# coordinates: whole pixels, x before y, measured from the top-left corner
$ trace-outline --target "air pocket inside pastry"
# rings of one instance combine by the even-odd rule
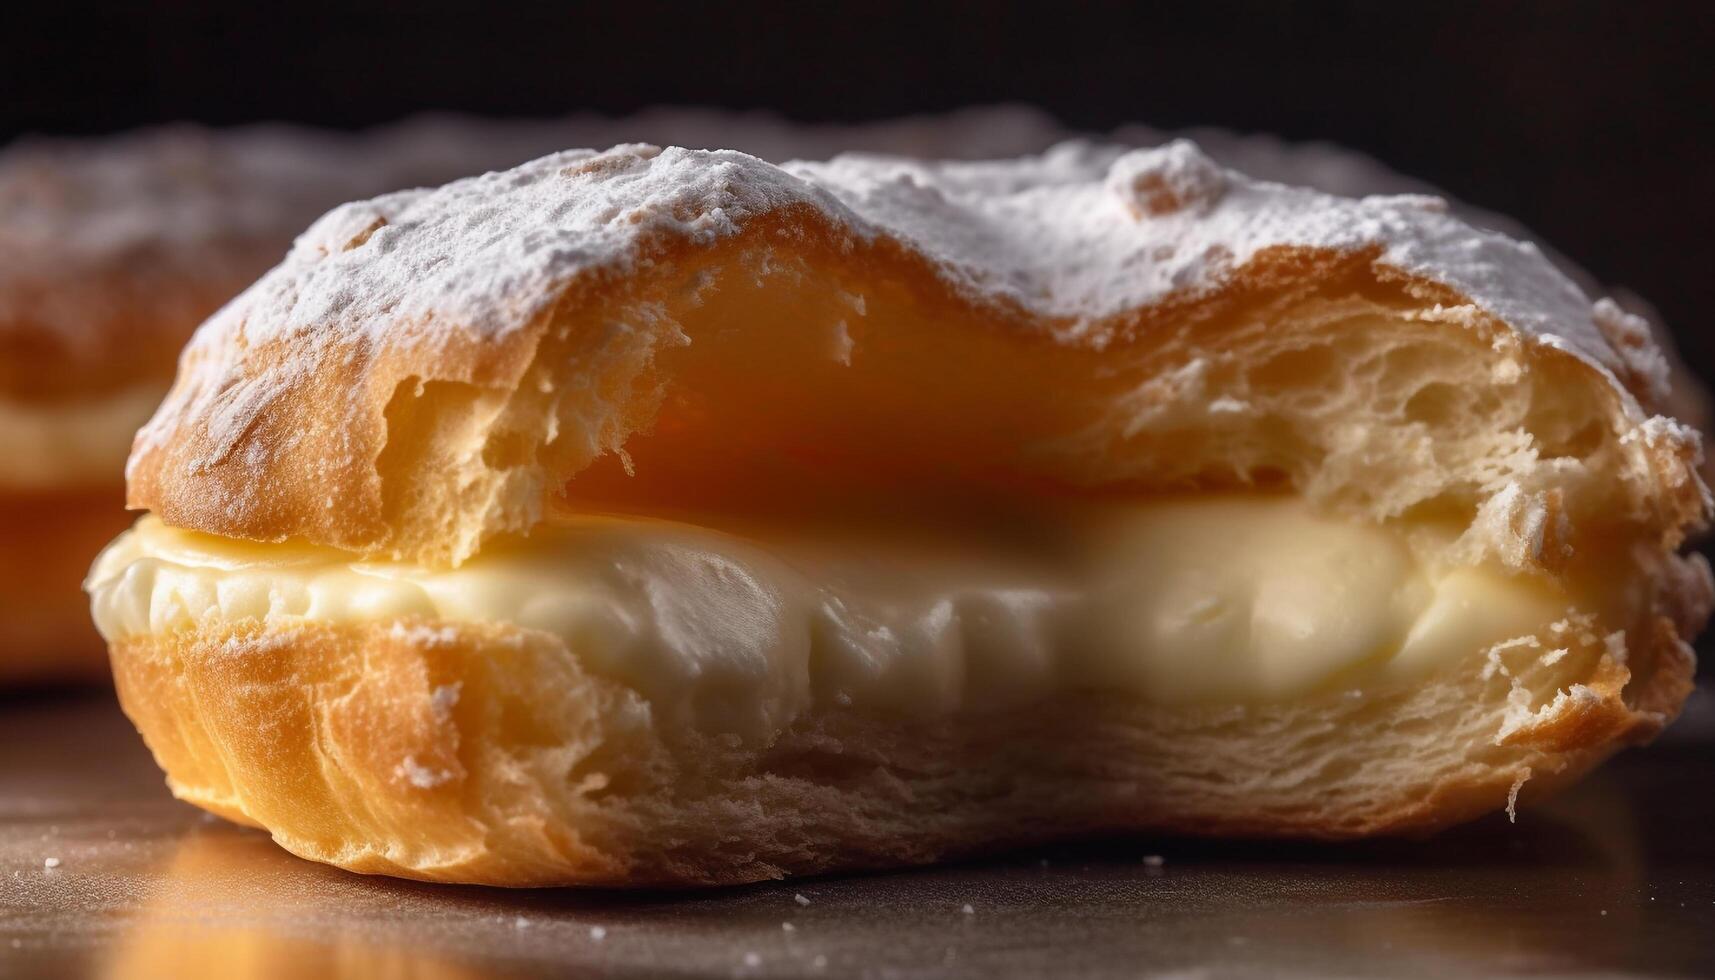
[[[736,882],[818,870],[891,865],[1064,835],[1121,830],[1336,838],[1440,828],[1565,783],[1622,745],[1646,739],[1678,712],[1711,590],[1705,564],[1677,549],[1707,510],[1694,433],[1659,415],[1663,369],[1641,323],[1581,293],[1527,246],[1464,226],[1428,197],[1345,199],[1244,179],[1179,142],[1150,152],[1075,145],[1011,162],[939,165],[868,156],[775,167],[736,153],[626,147],[551,156],[512,171],[341,207],[310,229],[284,263],[208,323],[184,354],[176,387],[136,442],[128,473],[132,506],[152,511],[99,558],[88,583],[124,703],[182,798],[269,831],[295,853],[361,871],[494,884]]]

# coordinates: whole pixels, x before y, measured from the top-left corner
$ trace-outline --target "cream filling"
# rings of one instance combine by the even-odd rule
[[[404,630],[434,629],[435,622],[506,623],[559,636],[587,669],[634,687],[659,711],[688,712],[690,722],[711,730],[766,733],[821,699],[918,714],[1020,702],[1057,690],[1114,689],[1154,702],[1257,702],[1412,683],[1438,667],[1512,637],[1536,633],[1567,613],[1568,599],[1551,583],[1438,561],[1457,530],[1430,524],[1359,525],[1319,516],[1289,497],[1170,498],[1104,509],[1029,534],[948,536],[817,531],[733,533],[652,519],[597,517],[570,518],[525,540],[495,545],[457,569],[433,569],[300,546],[256,544],[178,530],[147,516],[101,554],[88,581],[97,626],[109,640],[239,624],[396,622]]]
[[[100,399],[62,404],[34,405],[0,399],[0,488],[32,490],[61,487],[119,483],[135,432],[149,419],[165,392],[164,386],[146,383]]]

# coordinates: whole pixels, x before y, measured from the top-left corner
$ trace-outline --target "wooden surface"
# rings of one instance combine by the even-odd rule
[[[1501,817],[1431,840],[1328,847],[1150,841],[1090,843],[946,868],[685,894],[499,890],[431,886],[349,874],[292,858],[261,834],[219,822],[169,798],[148,755],[107,695],[0,700],[0,977],[200,977],[763,976],[984,977],[1469,976],[1676,976],[1715,974],[1715,701],[1706,689],[1671,736],[1652,749],[1626,754],[1572,793],[1510,825]]]

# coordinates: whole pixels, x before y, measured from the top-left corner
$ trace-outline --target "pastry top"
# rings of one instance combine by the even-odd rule
[[[1625,314],[1589,298],[1532,244],[1476,229],[1449,214],[1445,200],[1423,194],[1346,198],[1242,177],[1183,140],[1143,151],[1072,140],[1039,155],[1004,161],[951,162],[862,154],[776,166],[739,152],[627,145],[603,152],[577,150],[548,155],[512,170],[348,204],[327,213],[301,236],[284,262],[204,327],[196,342],[202,348],[243,337],[249,346],[300,334],[311,347],[363,339],[371,343],[492,341],[525,327],[578,278],[631,274],[663,238],[708,245],[759,217],[795,210],[857,242],[894,239],[929,262],[942,280],[971,300],[1038,316],[1064,342],[1097,345],[1127,312],[1178,296],[1211,291],[1265,250],[1284,248],[1375,251],[1377,263],[1449,288],[1537,342],[1557,346],[1644,384],[1635,395],[1659,397],[1667,367],[1653,349],[1636,350],[1613,339]]]
[[[282,263],[204,325],[186,352],[175,389],[136,442],[129,468],[132,506],[155,509],[173,523],[262,540],[298,536],[346,548],[458,561],[496,530],[525,530],[540,518],[540,502],[585,465],[648,424],[647,399],[627,389],[578,421],[588,448],[544,467],[518,466],[473,506],[491,510],[476,538],[424,513],[425,504],[382,501],[389,475],[374,466],[387,440],[387,404],[404,385],[445,380],[501,392],[517,389],[554,322],[749,242],[766,242],[782,264],[815,256],[858,284],[909,277],[934,301],[983,318],[1011,339],[1104,353],[1160,343],[1173,316],[1241,289],[1281,294],[1312,288],[1331,266],[1359,266],[1367,281],[1410,294],[1418,317],[1469,329],[1501,351],[1510,344],[1568,355],[1585,366],[1594,391],[1613,401],[1614,423],[1676,460],[1695,455],[1695,434],[1651,413],[1666,394],[1667,368],[1641,320],[1588,296],[1531,245],[1465,224],[1438,198],[1423,195],[1347,198],[1248,178],[1217,164],[1187,140],[1147,150],[1069,141],[1040,154],[992,162],[935,162],[861,154],[776,166],[742,153],[633,145],[556,153],[508,171],[340,206],[305,231]],[[322,510],[370,510],[354,524],[273,503],[288,472],[313,462],[320,483],[347,491]],[[615,386],[594,364],[629,341],[610,330],[540,385]],[[438,544],[397,529],[420,518],[437,527]]]

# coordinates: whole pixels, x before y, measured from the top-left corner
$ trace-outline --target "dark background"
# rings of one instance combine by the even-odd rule
[[[6,3],[0,13],[0,142],[24,132],[95,133],[180,118],[223,124],[275,118],[350,128],[433,108],[499,115],[552,115],[580,109],[619,113],[664,103],[771,109],[801,120],[852,121],[1000,101],[1033,102],[1077,126],[1102,129],[1133,120],[1165,127],[1212,125],[1345,142],[1474,203],[1515,216],[1608,283],[1630,287],[1660,307],[1699,373],[1715,376],[1715,339],[1703,313],[1715,305],[1715,107],[1715,2],[1540,2],[1072,4],[817,2],[746,4],[635,2],[507,4],[368,3],[320,10],[286,4],[41,5],[39,1]]]

